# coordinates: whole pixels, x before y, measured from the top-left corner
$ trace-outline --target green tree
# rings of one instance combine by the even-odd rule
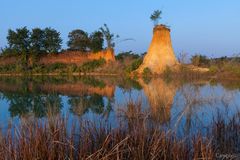
[[[104,26],[100,28],[100,30],[102,33],[107,43],[107,48],[114,48],[115,46],[114,40],[117,38],[119,38],[119,36],[117,35],[113,35],[115,34],[111,33],[107,25],[108,24],[104,24]]]
[[[17,31],[14,31],[10,29],[8,32],[7,41],[8,39],[9,48],[15,52],[19,53],[21,56],[21,60],[23,67],[27,67],[28,58],[29,54],[30,42],[30,34],[29,30],[25,27],[21,28],[15,30]]]
[[[155,10],[151,16],[150,17],[150,18],[153,22],[155,26],[158,25],[159,21],[161,18],[162,11],[158,10]]]
[[[31,38],[30,36],[31,44],[31,52],[37,53],[37,54],[41,53],[46,52],[44,48],[44,43],[45,39],[44,30],[43,30],[39,28],[34,28],[33,30],[32,28]]]
[[[103,48],[104,39],[103,38],[103,33],[99,31],[96,31],[92,33],[89,38],[90,42],[89,47],[91,51],[96,52],[101,51]]]
[[[29,30],[25,27],[21,28],[15,30],[17,31],[14,31],[10,29],[8,30],[8,34],[7,38],[9,46],[11,49],[15,49],[19,52],[21,53],[25,51],[28,51],[30,46],[30,34]]]
[[[49,28],[45,28],[44,31],[44,44],[43,49],[48,53],[58,53],[58,52],[61,48],[62,40],[60,36],[60,32],[56,31],[55,29]]]
[[[89,42],[88,33],[82,30],[78,29],[71,31],[68,36],[69,40],[67,44],[69,48],[69,50],[75,50],[85,52],[87,51],[89,44]]]

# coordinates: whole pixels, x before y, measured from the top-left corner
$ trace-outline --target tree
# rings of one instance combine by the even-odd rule
[[[46,52],[44,47],[44,43],[45,39],[44,30],[43,30],[39,28],[34,28],[33,30],[32,28],[31,38],[30,36],[31,44],[31,52],[35,53],[36,54],[43,53],[41,52]]]
[[[7,38],[9,46],[9,48],[16,50],[20,53],[25,52],[27,52],[29,50],[30,44],[30,34],[29,30],[25,27],[21,28],[15,30],[17,31],[14,31],[10,29],[8,30],[8,34]]]
[[[60,33],[55,30],[56,29],[49,28],[45,28],[44,31],[44,47],[43,45],[44,50],[48,53],[57,53],[61,48],[62,40],[60,36]]]
[[[30,42],[30,34],[29,30],[25,27],[21,28],[15,30],[17,31],[10,30],[9,29],[7,38],[10,50],[11,50],[20,54],[21,56],[21,60],[23,67],[27,67],[28,58],[29,54]]]
[[[101,51],[103,48],[104,39],[103,38],[103,33],[99,31],[96,31],[92,33],[89,38],[90,44],[89,42],[89,47],[91,51],[96,52]]]
[[[110,31],[107,25],[108,24],[104,24],[104,26],[100,28],[101,31],[107,43],[107,48],[114,48],[115,46],[114,40],[117,38],[119,38],[119,37],[117,34],[116,36],[112,33]]]
[[[155,26],[158,25],[159,21],[161,18],[162,11],[158,10],[155,10],[151,16],[150,17],[150,18],[153,22]]]
[[[69,50],[75,50],[85,52],[87,51],[89,44],[89,42],[88,33],[82,30],[78,29],[71,31],[68,36],[69,40],[67,44],[68,44]]]

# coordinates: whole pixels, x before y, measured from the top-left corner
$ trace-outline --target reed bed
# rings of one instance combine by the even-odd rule
[[[0,137],[0,159],[23,160],[45,159],[52,160],[58,159],[63,160],[74,159],[80,159],[95,160],[100,159],[104,160],[121,159],[130,159],[141,160],[148,159],[153,160],[158,159],[169,160],[208,159],[216,159],[223,154],[235,154],[240,153],[239,149],[240,141],[240,122],[239,124],[240,114],[236,114],[232,119],[226,123],[220,115],[214,120],[208,133],[204,136],[200,134],[184,138],[179,138],[175,133],[161,129],[160,125],[155,125],[151,119],[148,113],[141,110],[141,104],[129,103],[125,110],[120,111],[119,123],[118,127],[113,128],[106,122],[92,122],[81,119],[58,116],[50,116],[45,119],[39,119],[31,118],[21,119],[20,124],[14,126],[10,124],[7,129],[2,129],[2,133]]]

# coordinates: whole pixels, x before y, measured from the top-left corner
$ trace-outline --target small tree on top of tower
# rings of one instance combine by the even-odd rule
[[[153,21],[154,25],[155,26],[159,24],[159,20],[163,17],[161,17],[162,11],[158,10],[155,10],[151,16],[150,17],[151,20]]]

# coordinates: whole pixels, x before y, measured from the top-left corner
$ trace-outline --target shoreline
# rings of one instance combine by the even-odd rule
[[[106,76],[120,78],[118,77],[125,78],[129,78],[129,77],[134,79],[134,76],[132,75],[127,76],[122,74],[116,73],[98,73],[94,72],[84,73],[79,73],[75,72],[70,74],[68,73],[0,73],[0,76],[5,77],[12,77],[10,76],[17,77],[22,77],[41,76]],[[193,77],[194,79],[198,79],[198,80],[202,79],[206,79],[210,81],[224,82],[224,81],[228,82],[233,81],[233,82],[240,81],[240,77],[228,77],[224,76],[208,75],[203,75],[203,77],[202,77],[198,75],[197,77]],[[188,78],[192,79],[192,77],[181,77],[181,75],[177,74],[172,74],[173,78],[172,76],[173,81],[176,77],[179,77],[183,79],[188,79]],[[164,75],[150,75],[149,78],[165,78]],[[143,78],[143,76],[137,76],[137,78]]]
[[[114,73],[116,74],[110,73],[97,73],[93,72],[85,73],[75,73],[77,72],[69,74],[67,73],[0,73],[0,76],[17,76],[15,77],[20,76],[115,76],[122,75],[120,74]]]

